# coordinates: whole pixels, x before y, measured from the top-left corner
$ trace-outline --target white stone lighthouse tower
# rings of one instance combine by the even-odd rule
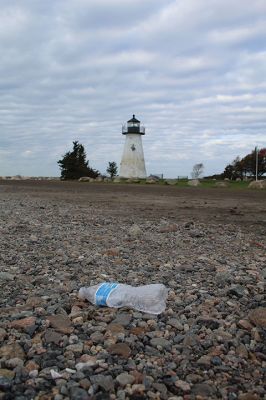
[[[126,125],[125,123],[122,128],[122,134],[126,136],[122,158],[120,165],[120,172],[119,176],[126,178],[146,178],[146,172],[144,156],[142,144],[142,137],[145,133],[145,127],[140,125],[140,121],[135,118],[133,114],[133,118],[128,121]]]

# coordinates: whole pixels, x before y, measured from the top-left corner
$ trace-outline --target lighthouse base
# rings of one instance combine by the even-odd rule
[[[135,134],[127,134],[122,158],[120,165],[120,171],[119,176],[122,178],[138,178],[142,179],[147,177],[144,158],[141,135]]]

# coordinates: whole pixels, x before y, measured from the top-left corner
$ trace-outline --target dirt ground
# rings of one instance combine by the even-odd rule
[[[79,204],[83,207],[87,205],[98,205],[102,212],[107,214],[111,212],[113,216],[122,216],[131,218],[132,222],[147,218],[150,220],[163,218],[172,219],[177,223],[189,220],[206,223],[216,224],[234,224],[249,232],[266,233],[266,192],[246,189],[235,190],[226,188],[222,189],[215,188],[182,188],[171,186],[149,185],[114,184],[69,182],[50,181],[0,181],[0,191],[16,193],[32,197],[39,197],[57,202],[61,200],[72,203]]]
[[[7,400],[101,400],[168,400],[196,399],[254,400],[265,399],[266,335],[266,304],[265,297],[266,257],[266,191],[224,188],[181,188],[176,186],[47,181],[2,181],[0,188],[0,399]],[[144,312],[135,302],[145,304],[147,297],[145,292],[139,297],[135,296],[128,307],[99,307],[78,297],[79,288],[100,285],[104,281],[139,286],[157,283],[165,285],[168,291],[165,311],[155,316]]]

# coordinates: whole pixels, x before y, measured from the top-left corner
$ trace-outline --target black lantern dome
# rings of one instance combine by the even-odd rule
[[[140,125],[140,122],[137,118],[136,120],[134,113],[133,116],[130,120],[128,120],[126,125],[125,123],[122,127],[122,134],[126,135],[127,134],[139,134],[144,135],[145,133],[145,127]]]

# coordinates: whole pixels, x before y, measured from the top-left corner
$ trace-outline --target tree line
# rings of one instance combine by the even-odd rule
[[[256,165],[257,167],[257,176],[262,177],[266,172],[266,148],[254,149],[253,151],[242,158],[237,157],[229,164],[224,169],[223,173],[210,176],[204,178],[228,179],[233,180],[256,176]],[[74,180],[83,177],[87,177],[96,178],[100,175],[99,171],[89,166],[84,146],[77,141],[73,141],[73,150],[66,153],[58,162],[61,172],[61,180]],[[117,175],[118,169],[117,164],[113,161],[108,163],[106,171],[108,175],[112,178]],[[191,175],[195,179],[199,178],[203,173],[204,165],[202,163],[194,165]]]
[[[243,158],[237,157],[233,161],[233,162],[227,165],[223,173],[223,178],[228,178],[231,180],[235,180],[238,178],[243,179],[246,177],[256,177],[256,167],[257,169],[257,176],[259,177],[263,176],[266,172],[266,148],[261,149],[255,149],[244,157]]]
[[[205,178],[226,179],[235,180],[239,179],[243,180],[244,179],[251,179],[256,177],[256,167],[257,169],[257,174],[258,178],[263,177],[264,174],[266,174],[266,148],[259,149],[255,149],[251,152],[242,158],[237,157],[230,163],[226,166],[224,170],[221,174],[217,174],[210,176],[205,176]]]

